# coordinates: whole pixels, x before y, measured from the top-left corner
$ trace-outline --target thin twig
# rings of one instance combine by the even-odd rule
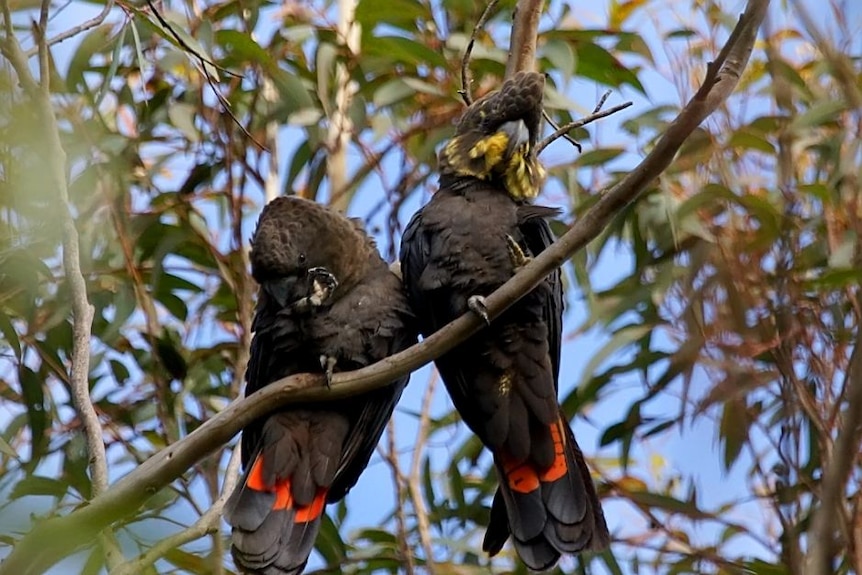
[[[578,120],[571,122],[559,127],[550,135],[543,140],[537,145],[536,152],[537,156],[547,146],[559,138],[567,135],[569,131],[586,125],[595,121],[614,114],[631,106],[633,103],[629,101],[602,111],[596,112]],[[580,146],[576,143],[578,147],[580,152]]]
[[[581,144],[566,133],[570,130],[561,130],[560,126],[554,121],[544,108],[542,112],[544,118],[551,126],[555,130],[554,134],[560,133],[558,134],[568,141],[577,149],[578,153],[582,153],[582,148]],[[545,146],[538,147],[538,148],[536,153],[540,152]]]
[[[46,42],[47,29],[49,10],[51,0],[42,0],[40,14],[36,37],[39,57],[39,66],[40,82],[43,94],[50,95],[50,78],[48,56],[48,46]]]
[[[219,102],[224,112],[230,117],[232,121],[248,139],[256,145],[260,150],[266,150],[265,146],[256,140],[234,114],[230,103],[222,93],[215,80],[210,73],[207,67],[208,65],[224,72],[229,73],[189,46],[165,19],[153,4],[153,0],[146,0],[147,4],[162,27],[169,32],[178,45],[188,54],[192,55],[198,62],[200,70]],[[230,73],[232,75],[238,77],[238,75]]]
[[[99,14],[77,26],[75,26],[49,39],[45,43],[46,47],[50,47],[54,45],[76,36],[97,26],[104,22],[114,5],[114,0],[107,0],[103,9]],[[27,60],[38,53],[39,47],[37,46],[25,52]]]
[[[4,44],[10,41],[14,36],[14,32],[11,13],[8,2],[8,0],[0,0],[0,6],[2,6],[2,10],[4,18],[4,28],[6,36],[4,40]]]
[[[419,428],[417,435],[409,477],[409,490],[417,522],[421,545],[426,557],[426,569],[432,575],[436,572],[436,565],[434,559],[428,512],[421,491],[422,456],[428,438],[431,418],[430,414],[431,406],[438,377],[435,369],[431,375],[423,397],[420,413]]]
[[[156,453],[98,497],[68,515],[44,520],[19,540],[0,568],[0,575],[34,575],[43,572],[61,558],[92,540],[93,535],[117,520],[132,514],[153,495],[189,469],[195,462],[225,444],[241,429],[253,421],[288,405],[312,401],[329,401],[368,392],[421,367],[451,349],[482,328],[484,322],[475,314],[467,313],[409,349],[360,370],[335,374],[328,390],[321,375],[301,374],[276,381],[247,397],[234,402],[181,440]],[[589,210],[557,241],[540,254],[485,300],[490,318],[496,318],[602,232],[607,224],[671,164],[676,153],[696,127],[731,95],[749,58],[769,0],[749,0],[744,14],[731,37],[732,45],[727,50],[727,64],[717,74],[712,88],[691,99],[641,163],[625,175],[621,181],[601,195]]]
[[[473,48],[479,32],[483,29],[492,11],[496,6],[499,0],[491,0],[485,8],[481,16],[473,28],[470,39],[466,47],[461,63],[461,83],[462,87],[458,92],[467,106],[472,105],[471,86],[472,80],[469,79],[469,65]]]
[[[398,546],[403,562],[404,572],[410,575],[415,573],[414,561],[408,540],[408,533],[406,523],[405,505],[406,499],[406,480],[401,470],[396,442],[396,426],[395,419],[391,418],[387,425],[387,447],[384,457],[391,470],[393,483],[396,494],[396,506],[395,511]]]
[[[606,90],[600,98],[594,109],[592,113],[594,114],[599,112],[602,108],[611,94],[613,90]]]
[[[223,484],[220,496],[204,514],[192,525],[173,535],[159,541],[145,552],[138,557],[122,564],[110,571],[111,575],[132,575],[143,572],[171,550],[210,534],[219,532],[222,512],[225,502],[233,491],[238,479],[241,447],[237,444],[230,457],[225,471]]]

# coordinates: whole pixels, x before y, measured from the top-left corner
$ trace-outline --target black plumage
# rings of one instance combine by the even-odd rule
[[[278,379],[297,373],[327,373],[358,369],[409,347],[416,339],[413,321],[401,284],[382,259],[373,242],[358,223],[313,202],[294,197],[280,197],[270,203],[262,212],[252,243],[251,259],[253,276],[260,285],[248,368],[246,396]],[[225,506],[225,518],[232,527],[232,552],[236,562],[245,572],[266,574],[301,573],[316,540],[325,503],[341,500],[365,468],[408,380],[405,376],[380,389],[351,398],[287,408],[250,424],[242,433],[242,457],[245,474]]]
[[[604,516],[587,466],[557,399],[563,304],[561,277],[559,269],[483,330],[435,362],[455,406],[465,422],[492,452],[501,483],[493,502],[484,548],[493,556],[512,533],[517,552],[528,567],[537,571],[552,567],[562,554],[605,548],[609,538]],[[543,172],[533,152],[538,134],[544,78],[538,74],[521,74],[506,82],[501,90],[474,103],[464,114],[454,138],[440,153],[440,189],[410,222],[403,236],[400,256],[403,279],[422,334],[429,335],[471,308],[482,314],[482,299],[501,286],[531,257],[543,251],[554,240],[547,221],[557,210],[526,203],[538,194]]]

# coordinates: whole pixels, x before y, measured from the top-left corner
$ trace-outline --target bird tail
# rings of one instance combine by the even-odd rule
[[[549,428],[554,447],[554,460],[548,468],[540,468],[531,461],[518,462],[508,461],[503,457],[495,460],[501,480],[492,504],[489,525],[482,548],[492,556],[499,552],[511,533],[518,556],[532,570],[541,571],[553,567],[564,552],[572,554],[587,550],[602,550],[610,541],[604,516],[589,471],[569,425],[562,415]]]
[[[318,488],[310,502],[298,502],[294,496],[290,478],[276,478],[275,474],[265,472],[264,452],[260,451],[256,456],[226,504],[225,519],[232,527],[232,554],[236,563],[243,572],[266,575],[299,574],[304,567],[312,550],[320,526],[327,495],[327,489]]]

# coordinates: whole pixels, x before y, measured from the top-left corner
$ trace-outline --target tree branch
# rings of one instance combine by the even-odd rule
[[[379,445],[377,449],[391,470],[392,480],[396,495],[395,515],[397,534],[397,541],[403,572],[407,575],[414,575],[416,571],[414,564],[414,556],[409,546],[407,524],[405,510],[406,501],[407,481],[401,469],[396,442],[396,428],[395,417],[389,419],[387,426],[387,449],[383,450]]]
[[[352,195],[348,191],[350,184],[347,175],[347,152],[353,130],[353,123],[350,117],[349,111],[353,97],[358,89],[357,83],[351,78],[345,63],[338,60],[335,65],[334,82],[334,107],[329,114],[329,125],[326,144],[327,153],[326,166],[327,178],[329,183],[330,197],[329,205],[340,212],[346,212]],[[358,0],[339,0],[338,7],[337,37],[349,57],[358,57],[360,45],[360,26],[354,19]],[[320,94],[321,100],[325,104],[328,94]]]
[[[805,575],[830,575],[835,572],[832,566],[834,543],[834,534],[838,523],[834,518],[839,514],[843,514],[842,502],[845,498],[846,484],[854,462],[858,456],[860,444],[860,431],[862,431],[862,340],[860,336],[859,318],[857,316],[857,340],[852,352],[846,377],[847,397],[847,408],[842,418],[843,422],[830,454],[825,454],[823,477],[820,488],[820,504],[814,513],[808,539],[810,546],[806,559]]]
[[[220,522],[223,508],[226,501],[234,489],[238,479],[238,473],[240,461],[240,448],[238,444],[234,449],[229,459],[224,476],[225,477],[220,496],[204,514],[191,526],[173,535],[159,541],[136,559],[128,561],[111,570],[111,575],[134,575],[143,572],[171,550],[212,533],[217,533],[220,529]]]
[[[60,139],[60,133],[51,98],[46,33],[50,0],[42,0],[37,34],[40,80],[37,84],[27,64],[27,59],[15,35],[8,35],[3,41],[3,51],[17,74],[19,82],[30,97],[40,124],[45,148],[46,168],[50,182],[63,206],[60,212],[62,223],[62,256],[65,275],[69,286],[72,308],[72,352],[69,378],[72,403],[83,425],[88,457],[92,496],[97,497],[108,488],[107,459],[101,424],[90,396],[89,374],[91,333],[94,310],[88,299],[86,281],[81,270],[79,238],[68,195],[67,158]],[[111,565],[121,557],[119,546],[109,533],[99,537],[105,549],[107,565]],[[7,29],[11,28],[7,0],[2,0]]]
[[[573,129],[581,127],[602,118],[607,117],[631,106],[633,103],[629,101],[619,105],[614,106],[604,111],[597,111],[587,116],[559,127],[553,133],[537,144],[536,149],[537,156],[543,149],[556,140],[561,137],[567,136],[568,132]],[[579,147],[576,141],[574,144]]]
[[[45,520],[19,541],[0,569],[2,575],[37,575],[72,551],[90,542],[94,534],[116,521],[133,513],[154,494],[184,473],[198,460],[226,443],[241,429],[256,419],[291,404],[341,398],[367,392],[421,367],[454,347],[483,327],[483,321],[474,314],[467,313],[411,348],[360,370],[334,375],[331,389],[325,389],[322,376],[300,374],[274,382],[248,397],[235,402],[180,441],[157,453],[88,505],[66,516]],[[698,125],[732,93],[748,59],[770,0],[749,0],[745,11],[722,53],[727,55],[724,68],[711,67],[706,79],[710,87],[699,91],[680,113],[644,160],[606,193],[560,239],[534,259],[486,300],[490,317],[495,318],[601,233],[618,211],[633,201],[670,163],[682,144]]]
[[[107,17],[114,5],[114,0],[107,0],[103,9],[97,16],[65,31],[45,41],[46,48],[55,45],[93,28],[103,23]],[[38,46],[32,48],[24,53],[27,59],[37,54],[39,50]]]
[[[409,491],[414,510],[421,545],[426,557],[426,568],[430,574],[434,575],[436,571],[428,513],[421,491],[422,456],[425,450],[431,421],[430,412],[437,381],[437,374],[435,370],[430,376],[422,402],[422,406],[420,411],[419,428],[417,435],[408,482]]]
[[[510,38],[510,46],[505,75],[506,79],[510,78],[520,71],[536,71],[535,57],[538,33],[538,24],[544,4],[544,0],[520,0],[516,6]]]

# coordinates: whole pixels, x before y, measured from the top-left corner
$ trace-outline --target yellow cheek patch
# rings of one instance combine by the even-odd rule
[[[545,176],[545,171],[539,162],[534,159],[528,159],[527,150],[518,150],[506,167],[504,178],[505,185],[511,197],[517,200],[534,200],[538,195]]]
[[[485,163],[485,172],[490,173],[503,159],[504,155],[509,143],[509,139],[507,134],[503,132],[498,132],[477,142],[469,152],[470,159],[476,159],[484,157]]]

